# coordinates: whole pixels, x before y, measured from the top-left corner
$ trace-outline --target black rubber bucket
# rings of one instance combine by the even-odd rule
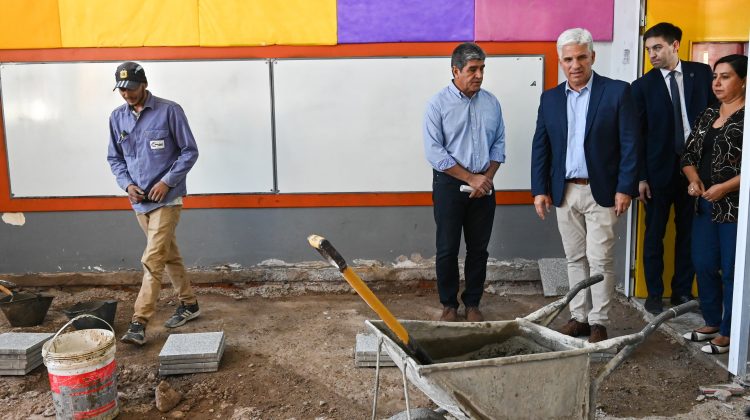
[[[30,327],[38,325],[42,323],[48,311],[54,296],[46,295],[41,295],[30,293],[21,292],[0,298],[0,308],[12,327]]]
[[[73,325],[77,330],[92,329],[101,329],[110,330],[114,324],[117,304],[117,300],[92,300],[94,301],[79,302],[63,311],[70,320],[80,315],[86,314],[93,315],[107,322],[106,323],[94,318],[86,317],[73,321]]]

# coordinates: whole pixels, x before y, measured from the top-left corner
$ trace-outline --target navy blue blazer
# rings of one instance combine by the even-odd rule
[[[679,157],[674,146],[674,128],[675,124],[670,93],[660,70],[655,68],[633,82],[632,89],[640,122],[640,145],[639,180],[647,180],[651,188],[664,188],[669,185],[678,167]],[[689,123],[692,128],[697,116],[716,100],[711,88],[713,75],[710,66],[701,63],[682,61],[684,99]]]
[[[585,130],[584,151],[592,194],[596,202],[603,207],[613,207],[617,191],[634,197],[638,194],[637,166],[638,162],[638,143],[637,118],[629,83],[600,76],[594,72]],[[532,147],[531,170],[531,191],[534,196],[542,194],[551,195],[553,205],[559,207],[563,199],[565,183],[567,140],[567,100],[565,92],[565,82],[554,88],[546,91],[541,96],[536,127]]]

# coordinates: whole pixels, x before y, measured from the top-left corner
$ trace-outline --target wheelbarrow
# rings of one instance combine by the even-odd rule
[[[670,309],[656,317],[639,332],[594,343],[564,335],[547,327],[580,291],[603,280],[603,275],[597,275],[580,282],[563,297],[522,318],[507,321],[471,322],[453,322],[398,320],[393,315],[351,269],[330,242],[318,235],[311,235],[307,240],[330,264],[339,269],[345,279],[382,319],[364,321],[377,338],[375,391],[372,414],[375,419],[379,386],[379,359],[383,346],[394,363],[402,371],[407,419],[411,419],[408,394],[407,378],[443,410],[458,419],[594,419],[597,392],[602,382],[663,322],[697,308],[698,302],[692,301]],[[601,353],[613,355],[595,379],[588,373],[592,356]]]
[[[604,279],[600,274],[581,282],[564,297],[522,318],[507,321],[469,322],[450,323],[433,321],[400,321],[409,333],[432,358],[433,363],[428,365],[421,364],[405,352],[381,321],[369,320],[365,322],[378,339],[378,357],[383,346],[390,357],[406,378],[442,409],[458,419],[594,419],[597,395],[601,383],[663,322],[698,307],[698,301],[691,301],[662,313],[644,327],[640,332],[593,343],[564,335],[547,327],[578,292]],[[590,377],[589,369],[592,355],[602,353],[614,354],[595,379]],[[376,388],[373,406],[373,414],[376,408],[379,370],[376,366]],[[407,387],[404,383],[407,407],[409,413]]]

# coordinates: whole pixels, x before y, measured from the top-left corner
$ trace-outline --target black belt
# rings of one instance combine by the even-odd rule
[[[579,185],[588,185],[589,183],[589,179],[587,178],[570,178],[565,180],[566,183],[571,183]]]

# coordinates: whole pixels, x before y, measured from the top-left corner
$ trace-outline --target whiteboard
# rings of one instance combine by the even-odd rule
[[[422,137],[422,120],[428,100],[451,81],[450,58],[434,58],[412,57],[408,58],[294,59],[277,60],[274,65],[278,189],[283,193],[431,191],[432,172],[424,156]],[[501,104],[506,130],[506,162],[494,177],[497,190],[530,189],[529,171],[531,143],[534,131],[539,98],[543,88],[544,61],[542,56],[497,56],[487,58],[483,87],[497,96]]]
[[[113,92],[115,69],[119,62],[96,63],[78,62],[74,63],[33,63],[0,65],[0,76],[6,145],[8,157],[11,191],[14,197],[93,196],[125,195],[116,184],[106,159],[109,132],[108,119],[112,110],[124,102],[117,91]],[[188,177],[188,191],[192,194],[269,192],[273,189],[270,88],[268,65],[265,60],[215,61],[168,62],[142,61],[149,83],[149,89],[154,95],[175,101],[183,107],[198,145],[200,157]]]

